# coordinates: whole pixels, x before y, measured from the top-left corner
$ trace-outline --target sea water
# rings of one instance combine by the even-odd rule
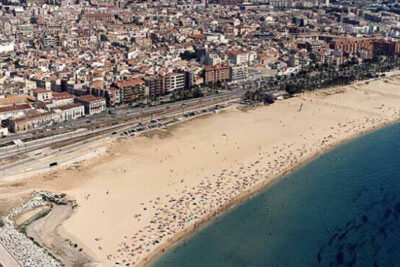
[[[189,267],[279,266],[400,266],[400,124],[395,124],[355,139],[336,148],[280,180],[255,197],[233,209],[164,255],[154,266],[158,267],[170,266]]]

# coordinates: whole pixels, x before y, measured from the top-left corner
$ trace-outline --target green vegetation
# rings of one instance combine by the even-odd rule
[[[293,94],[334,86],[341,86],[350,84],[356,81],[372,78],[376,74],[400,68],[400,55],[390,57],[384,56],[377,56],[360,64],[352,61],[340,66],[331,66],[314,64],[308,67],[308,69],[302,71],[295,75],[288,77],[284,76],[273,80],[270,84],[270,88],[285,89],[289,94]]]
[[[204,95],[203,91],[199,88],[196,87],[191,89],[178,91],[172,93],[171,100],[173,102],[183,100],[191,99],[201,97],[205,96]]]
[[[334,86],[342,86],[350,84],[354,82],[377,77],[379,73],[385,72],[400,68],[400,54],[392,57],[382,56],[377,56],[360,64],[354,61],[340,66],[334,66],[317,64],[313,64],[296,74],[271,77],[263,87],[253,92],[247,91],[243,97],[243,100],[252,102],[263,101],[263,95],[265,91],[284,90],[291,95],[303,92],[316,90]],[[380,77],[385,77],[385,74],[381,74]]]
[[[41,211],[37,214],[28,220],[21,224],[18,228],[18,229],[21,233],[26,234],[26,229],[29,225],[38,220],[45,217],[50,213],[52,209],[51,207],[47,207],[47,208]]]

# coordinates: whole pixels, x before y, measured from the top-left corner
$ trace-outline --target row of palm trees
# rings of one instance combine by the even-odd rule
[[[261,100],[263,92],[267,91],[280,90],[284,89],[291,95],[306,91],[310,91],[333,86],[341,86],[350,84],[356,81],[368,79],[375,73],[380,73],[400,68],[400,54],[392,56],[376,56],[371,59],[365,60],[360,64],[354,59],[340,66],[314,63],[303,69],[297,74],[286,75],[271,77],[263,80],[259,90],[252,93],[245,94],[244,99],[252,101]],[[204,88],[195,87],[190,90],[183,90],[174,92],[170,98],[171,102],[200,97],[204,96]],[[213,85],[208,86],[211,94],[218,93],[217,88],[223,87],[223,84]],[[158,97],[149,100],[151,104],[158,104]]]
[[[254,92],[249,91],[244,95],[243,99],[249,101],[262,101],[262,94],[267,91],[280,90],[284,89],[291,95],[307,91],[311,91],[334,86],[341,86],[350,84],[357,81],[371,78],[374,74],[381,73],[396,69],[400,69],[400,54],[392,56],[376,56],[371,59],[363,61],[362,63],[356,63],[356,61],[351,61],[345,64],[338,66],[323,64],[311,64],[308,68],[303,70],[296,74],[271,77],[264,81],[262,88]]]
[[[295,75],[278,80],[272,80],[272,84],[271,88],[278,87],[281,89],[285,89],[289,94],[293,94],[339,85],[347,85],[357,81],[371,78],[375,74],[380,73],[400,68],[400,55],[393,56],[378,56],[360,63],[349,62],[343,65],[337,66],[330,66],[326,65],[318,66],[312,65],[306,70],[302,71]]]

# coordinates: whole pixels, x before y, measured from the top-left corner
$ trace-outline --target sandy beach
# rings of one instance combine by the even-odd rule
[[[26,193],[36,189],[65,193],[76,200],[78,207],[75,212],[62,226],[62,230],[102,266],[124,266],[145,265],[180,239],[231,206],[245,199],[278,178],[335,145],[366,132],[396,121],[400,118],[400,72],[394,72],[381,79],[366,81],[344,87],[339,87],[308,93],[270,105],[244,111],[234,105],[214,115],[209,115],[163,129],[158,129],[135,138],[107,139],[89,147],[103,152],[77,163],[70,159],[71,165],[20,179],[10,181],[10,177],[2,177],[0,181],[0,206],[18,198],[22,199]]]

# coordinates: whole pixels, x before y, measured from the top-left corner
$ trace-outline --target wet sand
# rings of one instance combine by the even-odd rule
[[[108,149],[105,155],[79,163],[79,168],[63,168],[31,178],[17,181],[0,183],[0,194],[10,197],[35,189],[51,190],[66,193],[76,199],[79,206],[76,213],[65,222],[60,228],[79,243],[91,249],[90,254],[105,266],[118,264],[123,266],[144,265],[179,240],[197,229],[205,222],[265,187],[279,177],[335,145],[373,129],[398,120],[400,116],[400,76],[393,76],[379,80],[310,93],[267,106],[244,112],[232,107],[215,115],[197,119],[143,137],[106,142]]]

